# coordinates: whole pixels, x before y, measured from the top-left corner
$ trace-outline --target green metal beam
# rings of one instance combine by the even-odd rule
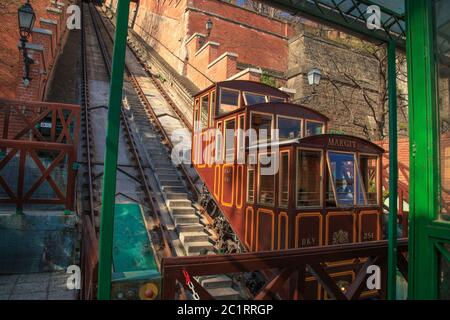
[[[382,23],[382,29],[371,30],[367,28],[366,21],[366,17],[358,12],[357,15],[343,11],[342,0],[336,5],[336,1],[304,0],[259,0],[274,6],[293,14],[301,14],[311,19],[331,26],[364,38],[368,40],[376,40],[384,42],[388,42],[392,40],[396,41],[397,47],[403,50],[405,46],[406,30],[404,30],[405,21],[403,15],[394,12],[380,5],[381,14],[385,19],[385,23]],[[356,0],[348,0],[348,4],[364,5],[377,4],[370,1]],[[401,31],[397,32],[392,29],[397,26]]]
[[[397,99],[396,76],[396,45],[394,41],[390,41],[388,44],[388,80],[389,114],[389,209],[388,232],[388,282],[387,295],[389,300],[396,300],[396,286],[397,264],[397,222],[398,212],[397,208],[398,198],[398,165],[397,142]]]
[[[116,179],[121,112],[122,102],[122,94],[124,71],[126,48],[126,42],[128,30],[128,21],[130,0],[118,0],[116,28],[112,62],[112,70],[110,87],[105,157],[104,166],[101,218],[99,248],[98,289],[98,300],[109,300],[111,291],[112,253],[113,240]]]
[[[436,299],[438,278],[437,269],[437,255],[433,240],[429,231],[430,223],[434,220],[439,211],[438,190],[439,179],[438,160],[438,129],[436,99],[436,77],[433,44],[433,22],[432,1],[426,0],[407,0],[407,19],[408,23],[407,44],[408,72],[409,117],[410,139],[410,189],[409,250],[408,299]]]

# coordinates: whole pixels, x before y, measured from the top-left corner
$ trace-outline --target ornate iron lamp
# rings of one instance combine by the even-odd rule
[[[18,18],[21,47],[23,55],[25,68],[25,75],[23,79],[25,85],[28,85],[31,80],[29,77],[30,65],[34,63],[33,59],[30,58],[27,53],[26,44],[31,34],[36,18],[36,16],[32,7],[28,0],[27,2],[21,6],[18,10]]]

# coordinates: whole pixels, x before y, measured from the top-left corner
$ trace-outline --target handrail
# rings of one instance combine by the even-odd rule
[[[388,240],[327,246],[292,249],[277,251],[255,252],[236,254],[212,255],[188,257],[179,257],[163,258],[162,263],[163,287],[163,299],[174,299],[177,281],[184,284],[183,271],[187,272],[192,278],[200,276],[261,271],[271,269],[278,269],[279,273],[256,295],[257,299],[267,297],[268,293],[276,294],[290,276],[296,272],[302,279],[299,283],[304,283],[306,273],[311,274],[324,288],[329,295],[339,299],[357,299],[361,293],[367,276],[367,267],[373,264],[378,265],[382,268],[386,268],[387,258]],[[343,294],[328,272],[326,265],[329,263],[362,258],[368,258],[359,262],[363,265],[359,270],[354,282],[350,286],[347,293]],[[398,244],[398,263],[400,271],[407,280],[407,262],[403,253],[408,250],[408,239],[399,239]],[[211,298],[207,291],[201,287],[198,283],[194,283],[200,294],[204,298]],[[302,288],[296,288],[297,296],[303,295]],[[385,273],[382,272],[383,276],[385,281]],[[384,294],[383,288],[380,295]]]

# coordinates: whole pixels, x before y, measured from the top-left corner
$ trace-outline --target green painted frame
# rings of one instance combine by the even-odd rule
[[[406,0],[407,28],[407,48],[409,88],[410,154],[410,181],[409,262],[409,282],[408,295],[409,299],[438,299],[438,251],[437,244],[450,242],[450,224],[436,221],[440,208],[439,202],[440,197],[439,192],[440,175],[439,166],[439,145],[436,85],[437,81],[433,48],[434,48],[433,27],[433,12],[432,1],[426,0]]]

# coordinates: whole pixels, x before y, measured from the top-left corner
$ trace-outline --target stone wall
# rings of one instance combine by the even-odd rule
[[[387,103],[383,97],[387,90],[385,78],[381,75],[385,72],[385,66],[382,62],[385,49],[362,42],[350,46],[339,41],[315,35],[305,31],[301,31],[289,41],[289,64],[287,76],[287,86],[296,90],[294,100],[325,114],[331,119],[330,130],[335,132],[355,135],[374,140],[379,140],[388,135],[388,122]],[[321,71],[322,77],[320,84],[316,87],[310,87],[307,78],[307,74],[312,68],[317,68]],[[403,110],[398,115],[400,127],[407,128],[407,112]],[[399,91],[403,90],[400,85]]]

